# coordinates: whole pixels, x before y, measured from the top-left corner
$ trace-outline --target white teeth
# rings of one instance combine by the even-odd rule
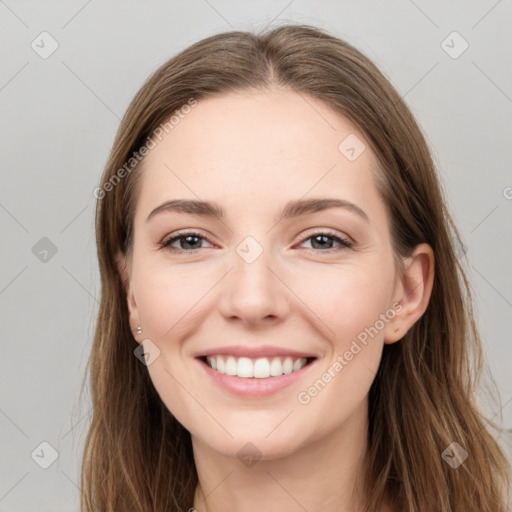
[[[245,378],[252,378],[254,375],[253,362],[248,358],[242,357],[238,359],[237,372],[237,376]]]
[[[260,358],[255,361],[253,369],[254,375],[252,375],[256,378],[266,378],[270,376],[270,364],[268,358]]]
[[[260,379],[285,375],[301,369],[306,365],[307,359],[302,357],[294,359],[291,357],[273,357],[271,361],[266,357],[255,359],[254,360],[246,357],[235,358],[234,356],[207,356],[207,363],[213,369],[223,374],[245,378],[260,378]]]
[[[293,371],[296,371],[301,369],[303,365],[300,359],[298,359],[293,362]]]
[[[280,376],[283,374],[282,370],[282,366],[280,358],[276,357],[274,357],[270,365],[270,375],[273,376]]]
[[[232,376],[237,374],[237,362],[235,358],[231,356],[227,358],[225,365],[225,374],[229,375],[233,375]]]
[[[283,367],[283,372],[284,374],[288,374],[292,372],[293,370],[293,360],[290,358],[292,357],[288,357],[284,360]]]

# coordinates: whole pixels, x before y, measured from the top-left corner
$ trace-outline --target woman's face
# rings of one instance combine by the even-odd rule
[[[248,450],[268,459],[284,456],[333,434],[366,422],[367,394],[378,367],[384,342],[396,341],[401,297],[393,262],[388,218],[372,177],[377,162],[361,132],[317,99],[289,91],[276,91],[233,93],[199,101],[147,155],[135,214],[133,256],[127,267],[129,282],[128,302],[132,329],[140,324],[144,332],[137,339],[149,355],[147,368],[155,388],[172,414],[190,431],[195,441],[226,456],[239,456]],[[223,215],[213,215],[202,201],[222,209]],[[177,200],[196,204],[180,209],[171,205]],[[202,356],[212,355],[216,369],[211,368]]]

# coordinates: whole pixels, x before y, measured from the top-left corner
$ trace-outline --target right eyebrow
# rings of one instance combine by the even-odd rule
[[[157,215],[166,212],[170,212],[185,213],[211,217],[215,216],[220,218],[224,218],[224,212],[221,206],[216,203],[207,201],[187,200],[177,199],[164,202],[150,213],[146,220],[146,222]]]

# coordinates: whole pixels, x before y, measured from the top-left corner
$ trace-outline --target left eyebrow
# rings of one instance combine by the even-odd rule
[[[279,220],[305,215],[333,208],[343,208],[355,213],[369,223],[369,217],[359,206],[345,199],[333,198],[312,198],[305,200],[297,200],[288,202],[283,210],[283,211]]]
[[[347,200],[336,198],[312,198],[289,201],[285,206],[279,219],[282,220],[306,215],[333,208],[343,208],[355,213],[367,222],[369,222],[368,215],[357,205]],[[146,222],[157,215],[166,212],[172,212],[192,214],[208,217],[213,217],[224,218],[224,210],[220,205],[214,202],[207,201],[176,199],[167,201],[154,209],[147,218]]]

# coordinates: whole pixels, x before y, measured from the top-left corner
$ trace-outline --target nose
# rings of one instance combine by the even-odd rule
[[[232,259],[233,267],[223,281],[222,289],[219,300],[219,309],[222,315],[230,322],[238,320],[249,326],[255,327],[261,324],[267,326],[271,322],[275,323],[283,320],[290,310],[290,298],[291,294],[286,284],[286,280],[281,276],[276,264],[269,256],[267,251],[263,251],[254,261],[250,262],[235,252]]]

